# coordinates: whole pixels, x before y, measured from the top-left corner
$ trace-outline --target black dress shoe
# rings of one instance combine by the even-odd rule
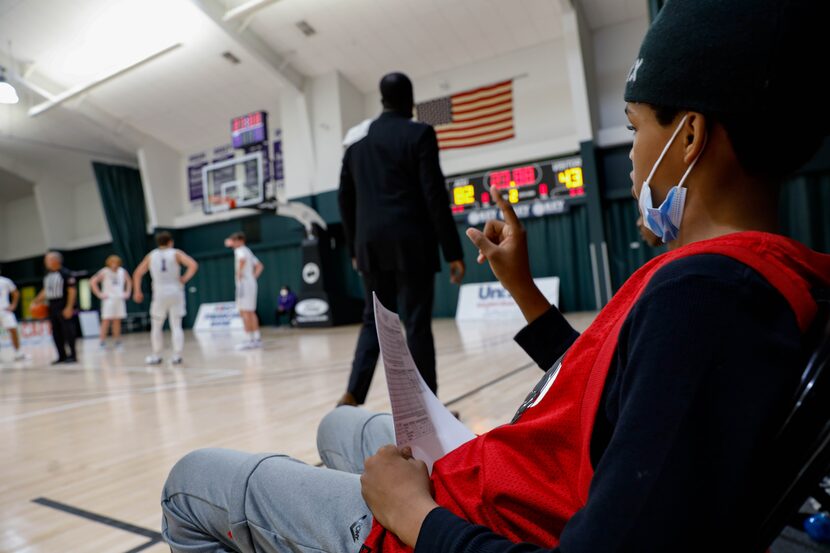
[[[74,357],[67,357],[64,362],[65,363],[76,363],[78,362],[77,358],[73,356]]]

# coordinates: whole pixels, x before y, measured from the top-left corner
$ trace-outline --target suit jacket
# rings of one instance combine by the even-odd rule
[[[355,137],[346,150],[342,165],[339,194],[339,204],[346,237],[352,256],[357,258],[358,269],[364,272],[389,271],[413,272],[422,271],[433,273],[440,270],[438,251],[439,243],[447,261],[462,260],[462,248],[450,208],[446,183],[440,167],[436,134],[431,126],[414,121],[399,113],[385,112]]]

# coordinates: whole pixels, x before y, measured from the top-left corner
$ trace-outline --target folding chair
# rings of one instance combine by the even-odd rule
[[[759,484],[769,491],[766,500],[766,515],[759,529],[755,551],[765,551],[786,526],[795,518],[804,502],[812,496],[824,504],[824,508],[830,508],[830,498],[819,484],[830,471],[830,291],[824,290],[816,293],[819,310],[806,340],[810,353],[791,409],[776,438],[771,460],[769,480]]]

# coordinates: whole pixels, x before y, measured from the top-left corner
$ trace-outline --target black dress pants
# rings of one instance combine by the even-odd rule
[[[75,339],[76,341],[75,323],[74,318],[64,319],[62,312],[65,307],[64,305],[54,305],[50,304],[49,309],[50,320],[53,340],[58,353],[58,359],[63,360],[67,359],[67,349],[71,358],[76,358]]]
[[[375,326],[372,293],[374,291],[383,305],[389,309],[398,312],[405,326],[408,345],[415,363],[424,380],[431,390],[437,393],[437,385],[435,353],[431,324],[434,293],[434,282],[435,274],[431,272],[408,273],[391,271],[381,271],[362,274],[365,291],[365,305],[363,313],[363,321],[357,344],[348,386],[348,390],[354,397],[358,404],[364,404],[380,352]]]

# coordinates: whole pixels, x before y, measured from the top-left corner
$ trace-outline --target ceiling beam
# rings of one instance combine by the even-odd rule
[[[262,38],[247,30],[241,31],[230,22],[224,19],[226,14],[223,6],[216,0],[190,0],[233,40],[239,44],[251,55],[266,66],[270,68],[284,85],[293,89],[298,92],[302,92],[305,79],[304,75],[292,66],[284,57],[273,50]]]
[[[250,1],[227,11],[223,17],[223,21],[232,21],[232,20],[252,15],[256,12],[280,0],[250,0]]]
[[[28,114],[30,117],[34,117],[62,104],[67,101],[93,89],[108,81],[116,78],[128,72],[152,61],[182,46],[182,43],[176,43],[141,59],[122,68],[102,76],[96,78],[89,82],[71,88],[54,96],[50,99],[29,109]]]

